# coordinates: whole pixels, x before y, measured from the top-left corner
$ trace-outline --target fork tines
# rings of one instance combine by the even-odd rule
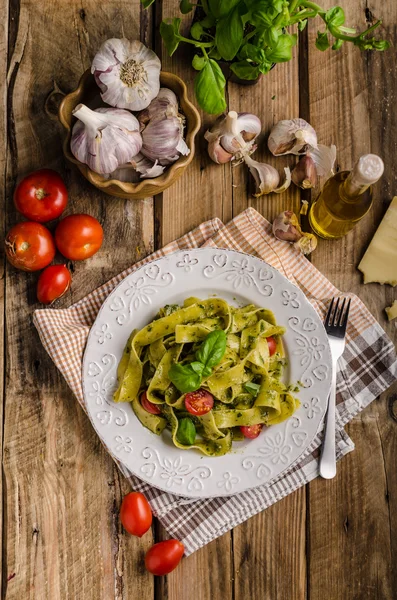
[[[344,337],[348,318],[351,301],[350,297],[346,303],[347,298],[342,299],[338,297],[339,298],[332,298],[327,314],[325,318],[324,325],[328,334],[335,335],[339,337]],[[339,308],[340,302],[341,300],[341,305]]]

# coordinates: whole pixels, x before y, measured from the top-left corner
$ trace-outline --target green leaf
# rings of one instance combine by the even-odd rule
[[[180,10],[182,13],[183,14],[187,14],[193,9],[194,5],[188,0],[181,0],[180,3]]]
[[[177,363],[172,365],[168,372],[168,376],[171,381],[180,392],[185,393],[197,390],[200,386],[201,382],[201,375],[194,370],[190,365],[184,365]]]
[[[245,43],[241,48],[238,55],[241,60],[248,59],[256,63],[261,62],[264,58],[264,53],[262,49],[254,45],[255,44]]]
[[[172,56],[179,44],[180,38],[179,34],[179,30],[181,22],[181,18],[173,18],[172,22],[168,22],[162,21],[160,25],[160,33],[163,39],[165,45],[170,56]]]
[[[252,382],[248,382],[243,385],[243,389],[250,394],[255,397],[257,397],[258,394],[260,389],[260,384],[256,384]]]
[[[198,361],[194,361],[190,363],[191,368],[197,373],[201,375],[202,375],[205,365],[202,363]]]
[[[333,51],[334,50],[338,50],[342,47],[343,43],[343,40],[339,39],[337,39],[332,46]]]
[[[189,446],[194,444],[196,435],[196,430],[195,426],[193,422],[188,416],[179,420],[178,425],[177,435],[176,436],[178,441],[183,445]]]
[[[209,14],[201,20],[201,24],[203,28],[209,29],[215,25],[216,20],[214,16],[210,14]]]
[[[333,7],[328,10],[325,15],[325,22],[329,25],[336,27],[343,25],[345,21],[345,15],[343,9],[340,7]]]
[[[222,57],[221,56],[219,52],[216,47],[215,45],[211,50],[208,55],[210,58],[214,58],[216,60],[221,60]]]
[[[226,104],[224,90],[226,82],[225,78],[219,65],[213,59],[209,59],[203,69],[196,76],[194,85],[196,98],[201,108],[206,112],[210,114],[218,114],[223,112],[226,108]]]
[[[299,31],[303,31],[306,28],[308,21],[307,19],[303,19],[303,20],[298,22],[298,27]]]
[[[198,40],[200,40],[204,32],[203,28],[200,22],[197,22],[193,24],[190,30],[190,33],[193,39]]]
[[[218,19],[223,17],[229,14],[234,8],[236,6],[240,3],[240,0],[208,0],[208,4],[211,12],[214,16],[214,17]]]
[[[196,55],[193,57],[192,64],[193,68],[199,71],[203,69],[206,63],[207,59],[203,56]]]
[[[273,20],[277,17],[280,12],[281,11],[274,7],[269,5],[267,6],[265,5],[256,9],[252,11],[251,21],[253,25],[261,27],[269,27],[273,25]]]
[[[329,42],[327,32],[322,33],[318,31],[316,41],[316,46],[318,50],[324,51],[328,49],[329,47]]]
[[[265,30],[264,40],[267,46],[271,48],[275,48],[276,47],[278,42],[279,36],[278,30],[274,27],[270,27]]]
[[[216,36],[215,34],[216,46],[223,59],[230,61],[235,57],[242,43],[244,34],[244,26],[237,6],[231,14],[219,21],[216,28]]]
[[[151,6],[154,2],[156,0],[141,0],[141,2],[144,8],[146,9]]]
[[[286,62],[292,59],[292,48],[296,42],[296,35],[283,34],[279,36],[277,44],[275,48],[270,51],[266,51],[266,59],[271,62],[274,63]]]
[[[230,65],[230,68],[235,75],[241,79],[248,80],[256,80],[260,73],[260,67],[248,62],[247,60],[242,60],[244,61],[235,62]]]
[[[219,364],[225,352],[226,348],[227,338],[225,332],[222,330],[214,330],[208,334],[199,348],[196,353],[196,358],[205,366],[211,368]]]

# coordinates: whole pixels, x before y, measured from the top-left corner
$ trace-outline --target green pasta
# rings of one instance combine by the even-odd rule
[[[196,449],[208,456],[221,456],[231,451],[232,441],[243,440],[244,428],[270,426],[288,419],[301,405],[281,380],[285,360],[282,338],[286,328],[278,325],[272,312],[251,304],[237,309],[218,297],[205,300],[188,297],[183,306],[168,305],[161,309],[155,319],[144,328],[131,333],[118,367],[118,387],[114,395],[115,402],[131,402],[135,414],[142,424],[155,434],[160,435],[166,429],[170,430],[173,443],[180,449]],[[192,410],[191,400],[197,396],[206,398],[210,402],[203,411]],[[273,337],[273,351],[269,351],[271,343]]]

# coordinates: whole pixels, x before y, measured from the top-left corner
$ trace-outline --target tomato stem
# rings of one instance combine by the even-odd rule
[[[42,200],[43,199],[48,195],[43,188],[37,188],[35,192],[35,195],[38,200]]]

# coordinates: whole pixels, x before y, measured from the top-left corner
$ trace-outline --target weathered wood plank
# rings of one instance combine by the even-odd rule
[[[397,485],[395,450],[397,427],[387,409],[387,394],[380,398],[346,428],[356,445],[356,450],[341,462],[336,479],[332,482],[314,481],[310,486],[310,530],[309,597],[314,600],[326,597],[353,599],[392,599],[397,591],[394,565],[396,561],[396,545],[394,539]],[[396,52],[392,49],[383,54],[361,53],[346,44],[339,53],[320,53],[313,48],[317,27],[312,25],[309,32],[310,120],[323,144],[335,143],[338,149],[338,167],[348,170],[361,154],[373,150],[385,159],[385,175],[374,189],[374,205],[372,211],[348,236],[337,241],[321,241],[312,258],[314,264],[340,288],[358,294],[389,334],[396,340],[395,326],[386,322],[383,310],[395,295],[391,288],[374,284],[364,286],[357,265],[396,188],[396,174],[392,158],[396,148],[396,119],[391,107],[396,99],[396,85],[392,74],[395,68]],[[381,16],[387,27],[380,32],[393,41],[397,13],[395,5],[377,0],[370,4],[360,0],[346,0],[343,4],[349,23],[363,29]]]
[[[153,597],[153,580],[142,568],[142,556],[153,540],[149,532],[142,541],[123,533],[117,512],[122,498],[129,487],[101,445],[89,422],[41,346],[31,324],[31,316],[35,303],[35,275],[18,272],[7,266],[7,359],[4,437],[5,509],[4,555],[8,574],[16,574],[5,587],[4,596],[8,600],[16,598],[59,599],[71,598],[114,599],[138,598],[148,600]],[[73,265],[74,275],[72,290],[62,305],[68,305],[153,249],[153,212],[151,199],[131,203],[99,193],[65,164],[61,155],[60,128],[44,111],[45,101],[55,82],[64,92],[73,89],[101,42],[112,36],[140,37],[140,0],[122,4],[112,1],[101,4],[88,0],[82,6],[80,2],[58,2],[56,6],[50,1],[43,0],[39,3],[11,3],[13,18],[11,35],[15,45],[11,62],[9,97],[9,151],[6,214],[8,227],[19,220],[9,200],[16,180],[30,170],[46,165],[63,172],[70,194],[69,212],[87,212],[99,218],[106,230],[103,249],[90,261]]]

